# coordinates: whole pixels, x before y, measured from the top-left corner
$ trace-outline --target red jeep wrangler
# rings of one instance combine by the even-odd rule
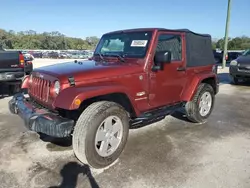
[[[202,35],[186,30],[172,30],[157,28],[144,28],[111,32],[103,35],[96,48],[92,59],[88,61],[76,61],[34,69],[31,75],[23,81],[22,88],[28,90],[28,97],[22,93],[16,95],[8,104],[11,112],[19,115],[24,121],[27,128],[35,132],[49,135],[53,137],[72,137],[73,149],[76,156],[81,162],[96,168],[102,168],[111,164],[119,157],[125,146],[130,127],[161,120],[166,116],[181,108],[186,110],[187,117],[193,122],[204,123],[211,114],[214,105],[215,95],[218,91],[217,69],[213,55],[210,35]]]

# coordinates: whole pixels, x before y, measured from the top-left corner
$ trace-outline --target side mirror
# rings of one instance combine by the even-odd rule
[[[153,71],[163,70],[164,66],[164,64],[167,64],[171,62],[171,52],[169,51],[159,51],[161,52],[156,52],[154,59],[154,66],[152,68]]]
[[[159,51],[161,52],[156,52],[154,60],[156,64],[165,63],[170,63],[171,61],[171,52],[169,51]]]

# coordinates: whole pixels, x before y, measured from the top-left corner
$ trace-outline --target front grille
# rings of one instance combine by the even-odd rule
[[[240,71],[241,70],[245,70],[250,71],[250,67],[238,67]]]
[[[43,102],[48,102],[49,97],[50,85],[50,81],[37,77],[33,77],[32,80],[29,90],[29,94],[30,94],[32,98],[37,99]]]
[[[250,73],[250,68],[248,67],[238,67],[239,72],[248,73]]]

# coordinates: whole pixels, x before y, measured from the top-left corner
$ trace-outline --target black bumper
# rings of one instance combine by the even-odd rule
[[[13,81],[20,80],[24,77],[25,73],[23,72],[3,72],[5,73],[0,73],[0,82]]]
[[[230,66],[229,71],[230,75],[233,77],[248,79],[250,79],[250,69],[249,69],[242,67],[234,66]]]
[[[219,92],[219,85],[220,87],[219,82],[218,80],[216,84],[216,89],[215,94],[218,94]]]
[[[60,138],[69,137],[71,134],[73,130],[74,125],[74,121],[72,120],[61,117],[44,109],[39,109],[34,106],[29,100],[30,99],[25,98],[24,95],[19,93],[14,96],[9,102],[9,110],[14,114],[18,114],[24,121],[25,126],[30,130],[38,133],[42,133],[50,136]]]

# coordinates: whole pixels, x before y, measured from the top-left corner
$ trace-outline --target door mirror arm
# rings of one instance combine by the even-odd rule
[[[163,70],[164,68],[164,64],[172,63],[171,62],[171,52],[169,51],[158,51],[160,52],[156,52],[155,55],[154,60],[154,64],[152,68],[152,71],[156,72],[160,70]]]
[[[163,64],[159,64],[161,65],[153,65],[152,70],[154,72],[156,72],[164,69],[163,66],[164,68]]]

